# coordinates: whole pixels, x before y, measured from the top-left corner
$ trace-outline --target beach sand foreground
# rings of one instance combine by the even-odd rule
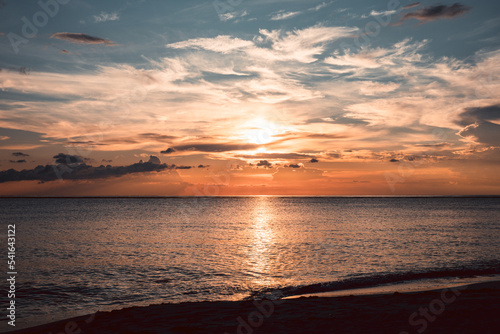
[[[11,332],[21,334],[30,334],[139,333],[147,334],[158,333],[235,333],[239,334],[268,333],[383,333],[405,334],[420,333],[499,333],[500,325],[500,282],[488,282],[459,287],[414,293],[397,293],[381,295],[300,298],[275,301],[206,302],[194,303],[152,305],[147,307],[135,307],[65,320],[28,329]]]

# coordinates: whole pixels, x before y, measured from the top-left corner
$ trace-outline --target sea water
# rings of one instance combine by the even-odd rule
[[[211,198],[80,198],[0,199],[1,235],[7,273],[7,225],[16,224],[16,329],[94,312],[160,303],[170,303],[258,298],[268,293],[277,292],[284,296],[325,291],[372,287],[381,284],[430,280],[500,274],[500,198],[380,197],[215,197]],[[4,313],[0,321],[1,331],[12,330]],[[7,295],[0,297],[2,305],[7,305]]]

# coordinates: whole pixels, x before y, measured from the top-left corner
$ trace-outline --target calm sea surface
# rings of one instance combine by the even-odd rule
[[[1,234],[5,260],[4,277],[7,270],[7,224],[16,224],[17,287],[16,300],[18,325],[27,325],[128,306],[167,302],[234,300],[259,297],[266,293],[278,290],[287,295],[300,293],[370,286],[374,284],[435,278],[496,274],[500,273],[500,198],[346,198],[250,197],[246,198],[65,199],[0,199]],[[2,311],[1,330],[7,330],[5,312]],[[2,309],[8,303],[3,293],[1,297]]]

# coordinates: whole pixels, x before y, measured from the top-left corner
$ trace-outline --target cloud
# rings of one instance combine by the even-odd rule
[[[414,145],[417,147],[432,148],[442,148],[450,146],[450,143],[446,142],[442,142],[444,143],[427,144],[418,144]]]
[[[301,14],[302,12],[299,11],[295,12],[287,12],[283,10],[273,14],[272,15],[270,19],[274,21],[281,20],[283,20],[291,18]]]
[[[214,38],[204,38],[192,39],[185,41],[169,44],[166,46],[175,49],[189,49],[187,48],[202,49],[216,52],[225,53],[229,53],[236,50],[243,49],[248,47],[253,46],[253,42],[236,38],[226,35],[221,35]]]
[[[390,10],[378,12],[379,11],[372,10],[369,15],[363,15],[362,18],[367,18],[370,16],[374,17],[381,16],[389,16],[397,13],[397,11],[395,10]]]
[[[55,38],[81,44],[104,44],[110,46],[116,45],[115,43],[109,40],[98,37],[91,36],[83,33],[77,33],[59,32],[61,33],[56,33],[52,35],[51,34],[51,38]]]
[[[458,135],[466,139],[471,140],[478,144],[489,145],[500,147],[500,105],[492,105],[492,106],[472,108],[469,108],[459,115],[461,119],[456,123],[465,127],[458,132]]]
[[[126,166],[105,166],[93,167],[84,163],[72,164],[62,163],[58,165],[40,165],[33,169],[18,171],[11,169],[0,172],[0,183],[19,181],[32,181],[34,180],[44,182],[59,180],[85,180],[102,179],[125,176],[124,175],[141,173],[158,172],[178,168],[174,165],[162,164],[156,156],[150,156],[149,162],[141,162]],[[67,155],[61,153],[55,156],[59,158]],[[82,161],[81,157],[75,160]],[[74,158],[76,156],[68,156]]]
[[[320,161],[315,158],[313,158],[308,162],[313,163],[317,163]]]
[[[324,63],[341,67],[367,69],[376,69],[398,65],[405,65],[417,62],[421,60],[421,56],[418,52],[428,45],[428,41],[424,40],[420,42],[412,42],[411,39],[407,38],[402,41],[394,44],[391,48],[363,48],[355,52],[348,49],[344,50],[342,55],[340,51],[335,51],[333,56],[325,58]],[[388,84],[375,83],[382,87]],[[395,86],[387,86],[391,87]]]
[[[258,153],[251,155],[237,155],[236,157],[240,158],[249,159],[268,159],[279,160],[306,159],[311,158],[311,155],[299,153],[295,153],[292,152],[288,153]]]
[[[217,153],[235,151],[255,150],[260,146],[256,144],[231,144],[199,143],[195,143],[191,144],[177,146],[173,147],[161,152],[163,154],[171,154],[175,152],[198,152]]]
[[[230,12],[222,14],[219,15],[220,20],[225,22],[231,20],[236,19],[235,22],[237,22],[239,18],[242,18],[248,15],[248,13],[245,9],[244,11],[236,12]]]
[[[147,162],[158,165],[161,164],[161,160],[158,157],[151,155],[149,161]]]
[[[272,30],[260,29],[259,34],[251,40],[245,40],[226,35],[222,35],[212,38],[200,38],[168,44],[167,47],[177,49],[191,49],[204,50],[216,52],[223,54],[238,54],[256,62],[260,60],[271,61],[297,61],[305,63],[311,63],[317,61],[314,56],[322,53],[325,49],[325,45],[339,39],[351,36],[353,32],[358,31],[358,28],[344,27],[327,27],[320,25],[316,25],[305,29],[286,32],[279,30]]]
[[[83,158],[79,156],[73,155],[68,155],[63,153],[59,153],[59,154],[54,156],[55,162],[59,164],[74,164],[83,163]]]
[[[102,12],[98,15],[93,16],[95,22],[102,22],[111,21],[115,21],[120,19],[119,15],[115,12],[111,13]]]
[[[242,153],[211,145],[250,143],[247,123],[254,118],[278,118],[278,135],[272,134],[270,145],[259,145],[269,152],[310,152],[307,157],[261,156],[259,152],[248,152],[244,159],[255,161],[281,159],[287,163],[299,161],[305,163],[314,157],[326,162],[330,158],[322,153],[333,149],[343,152],[347,149],[362,150],[366,159],[377,159],[368,152],[415,150],[417,144],[448,141],[456,150],[467,146],[456,133],[468,125],[457,125],[458,114],[467,108],[499,104],[500,52],[483,52],[463,60],[452,58],[436,59],[424,52],[428,42],[406,39],[390,46],[345,49],[333,54],[327,44],[349,34],[347,28],[315,26],[305,29],[283,30],[262,30],[254,36],[246,37],[226,36],[226,42],[246,43],[240,48],[217,47],[217,51],[209,51],[212,42],[225,40],[219,37],[184,41],[183,50],[168,50],[168,57],[151,60],[148,66],[138,68],[128,65],[106,65],[92,71],[65,73],[38,72],[27,80],[17,73],[1,72],[0,89],[23,96],[21,101],[2,100],[0,110],[0,127],[33,131],[44,135],[26,140],[7,131],[0,131],[14,139],[8,141],[11,152],[27,150],[28,145],[51,145],[72,142],[88,143],[94,151],[138,150],[155,152],[180,146],[179,155],[187,156],[207,152],[220,158],[236,157]],[[450,138],[434,138],[429,126],[447,128]],[[348,135],[349,141],[340,138],[320,138],[321,134]],[[256,150],[259,146],[242,147],[238,149]],[[404,128],[406,132],[394,132],[394,127]],[[332,71],[339,69],[343,71],[342,76]],[[318,133],[315,138],[304,136]],[[354,153],[344,158],[356,158]],[[191,160],[184,164],[195,165]],[[273,132],[276,128],[263,129]],[[329,61],[321,61],[330,55]],[[287,131],[281,131],[281,123]]]
[[[401,18],[400,22],[404,20],[413,18],[422,21],[433,21],[439,19],[448,18],[448,19],[456,17],[466,13],[472,8],[458,3],[456,3],[450,6],[445,5],[431,6],[425,7],[421,9],[406,14]]]
[[[325,2],[321,2],[323,3],[317,5],[317,6],[309,8],[308,11],[318,11],[326,7],[334,2],[335,1],[332,1],[328,3]]]
[[[178,166],[172,165],[176,168],[174,169],[187,170],[193,168],[192,166]]]
[[[165,150],[160,152],[162,154],[171,154],[176,152],[176,150],[172,148],[169,148]]]
[[[169,135],[165,135],[157,133],[143,133],[139,134],[140,139],[141,138],[150,139],[161,142],[164,141],[170,141],[175,139],[179,137],[175,136]]]
[[[261,160],[255,165],[258,167],[265,166],[263,167],[271,168],[272,166],[272,164],[266,160]]]
[[[21,152],[16,152],[12,153],[13,156],[20,157],[28,157],[29,155],[30,154],[25,154]]]
[[[24,163],[28,162],[24,159],[20,159],[22,160],[9,160],[10,163]]]
[[[0,140],[7,140],[11,138],[7,136],[0,136]]]
[[[405,9],[409,9],[420,6],[420,2],[417,2],[413,3],[406,5],[401,8]]]

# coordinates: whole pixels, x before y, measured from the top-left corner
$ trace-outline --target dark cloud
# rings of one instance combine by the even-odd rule
[[[207,168],[211,166],[209,165],[205,165],[201,164],[197,166],[199,167],[197,168]]]
[[[97,143],[93,141],[69,141],[65,144],[72,146],[103,146],[107,144],[101,143]]]
[[[162,154],[171,154],[175,152],[176,152],[176,150],[172,148],[167,148],[169,149],[159,152]]]
[[[142,138],[153,139],[157,141],[170,141],[177,138],[176,136],[166,135],[159,134],[157,133],[143,133],[138,135]]]
[[[309,134],[305,136],[305,138],[320,139],[338,139],[349,138],[345,135],[335,134],[323,134],[319,133],[321,134]]]
[[[457,3],[450,6],[445,5],[431,6],[425,7],[421,9],[406,14],[401,18],[400,22],[404,20],[413,18],[422,21],[431,21],[444,18],[452,18],[463,14],[471,10],[471,8],[467,6]]]
[[[9,160],[10,163],[24,163],[28,162],[24,159],[20,159],[22,160]]]
[[[69,180],[83,180],[102,179],[116,177],[137,173],[158,172],[166,170],[173,170],[177,166],[158,163],[159,159],[155,156],[151,156],[148,162],[141,162],[126,166],[120,166],[114,167],[110,165],[95,167],[82,163],[75,165],[69,165],[65,163],[57,165],[40,165],[33,169],[19,171],[12,169],[0,172],[0,183],[7,182],[33,180],[44,182],[53,181],[60,179]],[[60,154],[55,157],[59,157]]]
[[[214,153],[244,150],[253,150],[257,149],[260,145],[252,144],[190,144],[186,145],[178,146],[173,147],[161,152],[163,154],[170,154],[176,152],[190,151]]]
[[[476,141],[482,144],[497,146],[500,146],[500,125],[499,125],[491,121],[496,121],[500,120],[500,105],[493,105],[493,106],[465,109],[467,110],[460,115],[461,119],[457,123],[457,124],[465,127],[457,133],[462,137],[474,137]]]
[[[416,2],[414,3],[413,3],[406,5],[401,8],[405,9],[408,9],[416,7],[420,5],[420,2]]]
[[[301,166],[297,164],[291,164],[287,166],[284,167],[287,167],[297,169],[301,168]]]
[[[450,146],[450,144],[446,142],[442,142],[444,143],[428,144],[419,144],[415,145],[418,147],[433,148],[441,148]]]
[[[391,159],[390,162],[399,162],[399,160],[397,159]]]
[[[110,46],[116,45],[116,44],[109,40],[98,37],[92,36],[82,33],[77,33],[59,32],[61,33],[56,33],[52,35],[51,34],[51,38],[55,38],[63,40],[66,40],[74,43],[87,44],[104,44]]]
[[[175,166],[175,169],[186,170],[193,168],[192,166],[178,166],[172,165]]]
[[[365,125],[369,124],[369,123],[360,119],[351,118],[343,116],[331,116],[333,117],[320,118],[316,118],[310,119],[305,122],[306,124],[323,123],[340,124],[351,125],[349,124],[356,125]]]
[[[311,155],[299,153],[258,153],[254,155],[239,155],[236,157],[247,159],[284,159],[288,160],[297,159],[306,159],[313,158]]]
[[[28,157],[29,155],[30,154],[25,154],[21,152],[16,152],[12,153],[13,156],[20,157]]]
[[[262,160],[260,161],[255,165],[258,167],[263,166],[269,168],[273,167],[272,166],[272,164],[266,160]]]
[[[83,163],[83,158],[79,156],[73,155],[68,155],[63,153],[59,153],[59,154],[53,157],[54,158],[56,163],[61,164],[76,164]]]
[[[308,162],[313,163],[317,163],[320,161],[315,158],[313,158]]]

